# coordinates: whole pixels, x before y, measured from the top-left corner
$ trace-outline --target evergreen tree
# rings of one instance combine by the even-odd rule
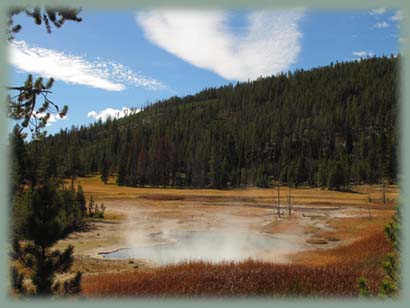
[[[127,148],[128,147],[127,144],[124,144],[120,156],[119,167],[117,177],[117,184],[120,186],[127,184],[127,179],[126,181],[127,173],[127,157],[128,153]]]
[[[345,184],[345,177],[343,168],[340,162],[333,162],[329,170],[328,181],[327,185],[328,189],[333,190],[341,190]]]
[[[22,28],[21,24],[14,25],[13,17],[21,13],[25,13],[28,17],[32,18],[35,24],[39,25],[44,24],[48,33],[51,33],[51,25],[53,25],[57,28],[60,28],[66,21],[70,21],[81,22],[82,20],[78,15],[82,9],[68,8],[62,8],[56,9],[47,7],[47,9],[37,6],[33,8],[16,7],[9,11],[9,20],[8,27],[9,39],[13,39],[15,34],[19,32]]]
[[[74,294],[80,292],[81,273],[77,272],[75,277],[66,280],[63,285],[55,281],[55,275],[69,270],[73,261],[73,247],[69,246],[62,252],[52,247],[65,233],[68,229],[77,224],[81,218],[76,215],[79,209],[74,197],[74,191],[61,191],[57,189],[59,182],[54,179],[59,177],[57,158],[54,151],[48,151],[48,162],[41,161],[39,143],[44,140],[45,134],[42,130],[47,124],[52,113],[62,118],[67,114],[68,106],[60,108],[47,97],[55,79],[51,78],[44,84],[42,76],[33,81],[32,75],[28,75],[24,85],[19,87],[8,87],[8,90],[18,94],[8,96],[9,117],[17,123],[14,130],[14,150],[17,158],[13,164],[14,178],[13,196],[11,205],[13,215],[11,256],[30,272],[30,279],[35,288],[35,295],[49,295],[53,293],[68,294]],[[15,34],[22,29],[21,24],[13,25],[13,16],[23,12],[33,19],[36,24],[45,24],[47,31],[51,33],[51,24],[58,28],[68,20],[81,22],[79,15],[80,10],[67,8],[52,9],[36,7],[32,9],[16,7],[9,11],[9,20],[8,27],[9,41],[13,40]],[[16,291],[22,294],[28,293],[23,284],[26,274],[15,267],[11,267],[12,285]],[[28,128],[31,130],[33,141],[29,150],[31,158],[27,161],[23,130]],[[19,191],[17,190],[24,182],[31,185]],[[41,103],[39,98],[44,99]]]
[[[100,175],[101,181],[105,184],[107,184],[109,173],[109,167],[107,158],[105,152],[104,152],[100,169],[101,177]]]
[[[27,181],[27,169],[29,169],[29,164],[30,164],[24,140],[24,136],[19,126],[15,126],[11,135],[12,155],[12,175],[11,173],[12,192],[15,192],[20,189],[23,184]]]
[[[268,77],[213,89],[206,89],[194,95],[175,97],[149,105],[142,111],[124,118],[105,122],[99,121],[87,127],[70,129],[44,139],[40,146],[47,152],[55,151],[59,162],[76,145],[82,144],[78,149],[82,170],[99,163],[104,152],[111,159],[110,170],[117,173],[117,184],[122,185],[148,185],[159,186],[178,185],[221,188],[260,184],[263,176],[276,181],[291,182],[295,185],[315,185],[340,189],[347,184],[366,183],[378,183],[384,179],[393,182],[397,181],[397,93],[397,69],[401,59],[397,57],[368,59],[358,62],[346,62],[331,66],[316,68],[309,71],[296,71],[287,75]],[[36,157],[34,144],[27,145],[29,159]],[[338,162],[342,167],[342,172],[335,167]],[[69,169],[66,174],[71,177]]]
[[[148,158],[148,154],[144,146],[143,145],[138,156],[137,170],[138,182],[139,185],[143,186],[146,184],[147,170],[149,163]]]
[[[393,252],[387,255],[386,260],[383,264],[383,268],[385,273],[385,276],[381,283],[380,290],[379,292],[381,296],[396,297],[400,291],[401,281],[400,272],[401,266],[400,255],[399,255],[401,247],[401,219],[400,208],[396,206],[396,211],[392,221],[385,226],[385,232],[389,240],[393,246]]]
[[[93,217],[94,215],[95,210],[96,206],[93,196],[91,195],[88,206],[88,215],[89,217]]]
[[[71,180],[71,188],[74,189],[74,181],[77,177],[79,174],[81,166],[81,164],[79,156],[79,147],[76,145],[75,145],[71,147],[70,159],[69,164],[69,169]]]
[[[257,172],[256,181],[256,186],[258,187],[265,188],[269,187],[269,181],[264,171],[264,169],[263,167],[259,167]]]
[[[29,242],[22,244],[18,238],[14,238],[13,244],[12,257],[25,267],[31,271],[30,279],[35,287],[35,295],[50,295],[56,292],[60,292],[60,286],[55,280],[55,275],[69,270],[73,261],[73,247],[69,246],[62,252],[51,247],[64,235],[65,226],[61,221],[60,217],[64,207],[65,207],[63,198],[54,187],[46,185],[27,192],[30,211],[28,215],[27,232],[26,236]],[[12,276],[15,289],[22,291],[23,289],[21,283],[23,275],[14,267]],[[75,277],[70,280],[70,288],[66,291],[69,293],[79,289],[81,273],[77,273]]]
[[[81,211],[82,216],[85,217],[87,213],[86,200],[84,192],[81,185],[78,185],[76,197],[76,200],[78,204]]]

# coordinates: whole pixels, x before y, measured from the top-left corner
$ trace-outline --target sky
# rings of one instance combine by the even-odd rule
[[[301,69],[308,69],[337,62],[359,60],[367,57],[398,54],[403,39],[400,35],[401,12],[382,8],[367,10],[312,10],[299,8],[294,10],[268,11],[252,11],[192,10],[162,9],[138,11],[82,11],[79,15],[83,20],[79,23],[68,21],[59,29],[53,29],[49,35],[44,26],[36,26],[32,20],[21,14],[15,17],[14,22],[22,25],[22,29],[9,44],[10,85],[22,85],[28,73],[46,78],[52,77],[56,80],[49,98],[60,106],[68,105],[70,110],[64,119],[52,115],[46,130],[52,134],[68,127],[88,124],[100,119],[104,120],[109,116],[121,117],[128,114],[130,107],[138,110],[145,105],[174,96],[183,96],[196,93],[205,88],[215,87]]]

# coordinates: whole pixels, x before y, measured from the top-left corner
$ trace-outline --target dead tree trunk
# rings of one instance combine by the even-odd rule
[[[383,204],[386,205],[386,182],[384,178],[383,181],[382,190]]]
[[[281,217],[280,208],[280,185],[278,182],[277,189],[278,187],[277,194],[277,213],[279,218]]]
[[[291,190],[289,185],[288,201],[288,213],[290,217],[292,213],[292,209]]]
[[[368,203],[371,203],[372,202],[371,193],[371,185],[370,185],[367,190],[368,198]]]
[[[273,200],[272,207],[272,213],[274,216],[275,212],[275,208],[277,208],[277,204],[276,203],[277,201],[275,195],[275,191],[273,187],[273,195],[272,195],[273,197],[272,202]]]
[[[372,198],[371,197],[371,185],[368,189],[368,210],[369,220],[372,220],[371,207]]]

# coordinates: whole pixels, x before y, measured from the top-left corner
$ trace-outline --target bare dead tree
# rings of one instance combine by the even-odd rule
[[[290,217],[292,213],[292,202],[291,189],[289,185],[288,200],[288,213]]]
[[[369,187],[367,189],[368,205],[368,212],[369,220],[373,219],[372,218],[371,209],[372,198],[371,197],[371,185],[369,185]]]
[[[281,218],[280,207],[280,184],[278,181],[277,188],[277,213],[279,218]]]
[[[386,205],[386,182],[384,178],[382,180],[382,192],[383,204]]]
[[[275,208],[277,208],[277,204],[276,203],[277,201],[275,195],[275,191],[273,188],[272,193],[272,212],[273,216],[275,213]]]
[[[373,202],[372,201],[371,194],[371,185],[369,185],[368,189],[367,187],[368,202],[369,203]]]

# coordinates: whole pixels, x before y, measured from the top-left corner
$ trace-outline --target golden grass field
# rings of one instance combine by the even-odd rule
[[[277,192],[272,189],[248,188],[220,190],[214,189],[187,189],[165,188],[138,188],[122,186],[117,186],[115,182],[115,178],[111,177],[105,186],[97,175],[92,177],[80,178],[76,180],[76,183],[81,184],[87,196],[93,195],[96,200],[141,199],[156,201],[151,205],[163,205],[163,201],[171,202],[174,201],[184,201],[225,202],[242,201],[248,203],[257,203],[260,205],[271,205],[273,197],[276,197]],[[369,206],[369,196],[368,191],[370,189],[371,205],[379,207],[382,196],[381,187],[376,185],[360,185],[353,188],[355,192],[342,192],[330,191],[318,188],[294,188],[290,189],[291,194],[296,204],[312,205],[337,205],[363,207]],[[386,196],[388,200],[397,200],[399,195],[399,189],[397,185],[391,185],[386,190]],[[284,200],[289,191],[288,187],[282,187],[281,193]]]
[[[383,256],[391,249],[383,234],[377,232],[375,235],[361,240],[344,248],[332,252],[340,256],[339,261],[317,266],[298,264],[278,264],[249,260],[237,263],[231,262],[226,262],[214,264],[203,262],[188,262],[175,265],[169,265],[150,270],[121,272],[117,273],[104,273],[97,276],[86,276],[83,282],[83,294],[87,296],[153,296],[157,297],[170,296],[203,296],[207,297],[224,296],[232,297],[255,296],[273,296],[277,297],[290,296],[325,296],[342,297],[358,295],[357,278],[362,276],[368,278],[370,291],[375,295],[383,275],[380,264],[383,260]]]
[[[247,188],[224,190],[202,189],[146,188],[122,187],[115,185],[113,177],[106,186],[96,177],[77,178],[76,183],[81,184],[88,198],[92,195],[97,203],[104,203],[107,209],[104,221],[89,221],[87,231],[73,233],[66,239],[59,242],[58,248],[72,243],[75,247],[75,262],[72,271],[79,270],[83,272],[83,294],[87,296],[135,295],[150,296],[239,296],[259,295],[282,296],[288,295],[337,296],[357,296],[357,277],[364,276],[369,278],[371,289],[375,293],[383,274],[380,264],[391,247],[383,233],[384,225],[390,221],[394,211],[394,206],[399,197],[399,187],[390,185],[386,190],[386,205],[382,201],[382,187],[363,185],[351,188],[352,192],[339,192],[303,187],[290,190],[293,200],[293,215],[288,215],[287,208],[283,206],[280,219],[272,206],[278,192],[271,189]],[[212,230],[227,226],[235,230],[249,230],[262,234],[266,233],[286,237],[295,237],[303,248],[279,256],[271,262],[253,260],[231,263],[186,262],[178,265],[157,266],[148,260],[130,259],[107,260],[101,258],[100,253],[130,246],[129,237],[140,240],[139,234],[153,234],[163,228],[182,230]],[[281,203],[285,205],[289,188],[281,187]]]

